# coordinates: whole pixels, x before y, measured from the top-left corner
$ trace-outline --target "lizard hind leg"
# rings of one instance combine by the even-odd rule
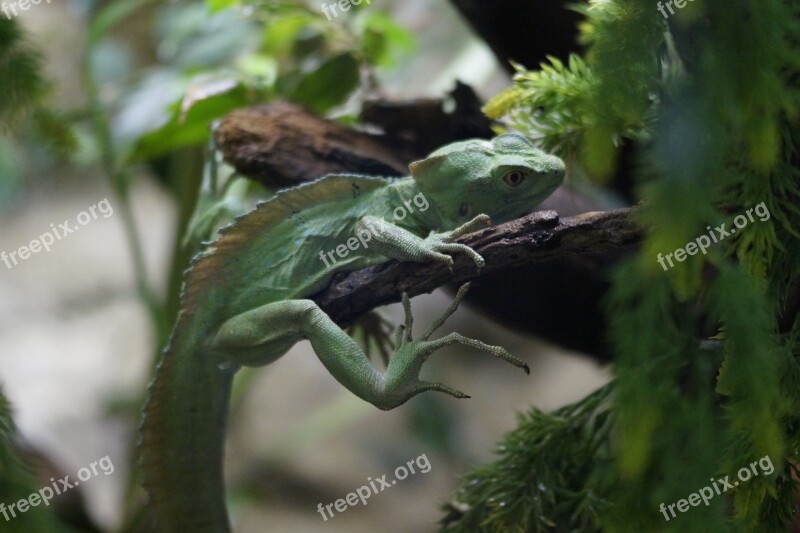
[[[281,356],[299,340],[308,339],[321,362],[336,379],[357,396],[377,406],[385,404],[383,396],[383,375],[371,365],[368,357],[355,340],[329,318],[313,301],[297,299],[270,303],[235,316],[223,323],[210,345],[223,359],[236,364],[255,366],[269,364]]]
[[[391,334],[394,329],[394,325],[390,317],[378,309],[374,309],[362,317],[352,326],[346,332],[358,341],[369,358],[374,359],[376,355],[385,369],[387,365],[391,354],[396,346]]]
[[[414,341],[411,337],[412,322],[408,297],[404,297],[406,319],[395,350],[384,373],[376,370],[356,341],[336,324],[312,300],[290,300],[271,303],[233,317],[224,323],[210,346],[234,363],[248,365],[266,364],[280,357],[295,342],[304,338],[309,340],[317,356],[334,378],[356,395],[379,408],[386,410],[399,406],[415,395],[428,390],[440,391],[461,399],[467,395],[443,384],[420,381],[418,377],[423,364],[432,353],[445,346],[458,344],[486,352],[528,371],[527,365],[500,347],[487,345],[479,341],[454,333],[432,341],[427,338],[455,311],[467,288],[463,286],[454,301],[440,318],[436,320],[420,340]]]

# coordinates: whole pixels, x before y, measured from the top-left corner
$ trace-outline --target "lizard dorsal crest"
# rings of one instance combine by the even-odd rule
[[[389,178],[373,177],[358,175],[329,175],[314,181],[295,187],[281,191],[271,198],[259,203],[255,209],[238,217],[229,225],[219,230],[219,237],[208,245],[207,249],[193,259],[187,272],[182,297],[183,308],[188,312],[193,312],[197,295],[211,284],[218,284],[226,278],[225,273],[229,266],[234,266],[248,246],[252,245],[254,234],[268,232],[272,226],[309,207],[330,201],[356,197],[362,194],[384,187],[390,182]]]

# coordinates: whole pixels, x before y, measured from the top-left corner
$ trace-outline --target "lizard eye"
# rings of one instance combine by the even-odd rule
[[[517,187],[522,184],[526,177],[526,175],[522,171],[518,170],[513,170],[503,175],[503,181],[508,185],[512,187]]]

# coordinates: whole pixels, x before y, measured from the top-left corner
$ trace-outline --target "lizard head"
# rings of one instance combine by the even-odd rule
[[[474,139],[450,144],[431,153],[426,159],[410,164],[411,174],[420,189],[437,209],[446,227],[456,227],[480,214],[488,214],[495,223],[507,222],[530,212],[562,183],[565,173],[565,165],[561,159],[537,149],[530,141],[516,134],[503,134],[491,140]]]

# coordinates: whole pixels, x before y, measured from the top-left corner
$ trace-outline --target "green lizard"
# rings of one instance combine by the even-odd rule
[[[150,389],[144,416],[141,445],[144,480],[159,531],[229,532],[224,497],[222,460],[226,414],[233,375],[241,365],[258,366],[275,361],[300,339],[308,339],[320,360],[334,378],[359,397],[381,409],[393,409],[421,392],[435,390],[463,399],[465,394],[441,383],[419,381],[421,365],[433,352],[446,345],[464,345],[483,351],[529,371],[526,364],[501,348],[452,333],[434,341],[428,338],[456,308],[466,289],[462,288],[444,315],[418,340],[411,340],[409,299],[404,295],[407,328],[399,328],[396,348],[384,373],[374,368],[361,348],[308,297],[326,287],[335,272],[354,270],[395,259],[419,262],[436,261],[452,266],[454,253],[468,254],[480,270],[485,262],[473,249],[452,240],[491,223],[511,220],[528,212],[556,189],[564,178],[564,162],[535,148],[529,141],[512,133],[492,139],[463,141],[440,148],[424,160],[410,164],[410,177],[395,179],[335,174],[279,193],[225,227],[207,250],[194,259],[186,274],[179,317]],[[346,244],[346,256],[325,254],[329,250],[341,251]]]

